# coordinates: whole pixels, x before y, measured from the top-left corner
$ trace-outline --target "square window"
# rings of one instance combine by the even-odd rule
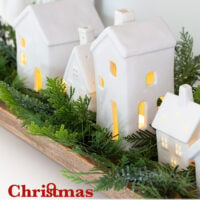
[[[110,61],[110,70],[112,75],[116,77],[117,75],[117,71],[116,64],[114,62]]]
[[[155,82],[155,72],[149,72],[146,76],[146,85],[149,86],[153,85]]]

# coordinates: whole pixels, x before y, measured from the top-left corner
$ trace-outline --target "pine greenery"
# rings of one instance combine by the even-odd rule
[[[0,81],[2,80],[7,82],[10,83],[15,78],[16,74],[16,50],[15,33],[13,29],[9,26],[3,23],[2,22],[0,18]]]
[[[86,96],[75,101],[72,97],[74,93],[74,88],[67,88],[59,78],[47,79],[47,89],[36,92],[24,87],[23,83],[16,75],[16,51],[14,31],[10,27],[0,23],[0,98],[15,115],[24,121],[24,125],[27,129],[27,134],[49,137],[63,145],[71,147],[72,151],[85,156],[89,158],[96,163],[96,167],[91,171],[86,173],[71,172],[66,170],[62,171],[63,175],[77,183],[94,184],[96,191],[114,189],[117,191],[128,187],[147,198],[174,198],[178,197],[187,198],[192,198],[196,197],[195,174],[193,167],[180,171],[167,165],[157,163],[157,151],[155,134],[148,131],[144,131],[140,130],[125,138],[121,133],[118,141],[113,140],[112,134],[108,129],[104,129],[95,124],[96,114],[88,110],[90,99]],[[193,56],[192,49],[193,41],[190,35],[183,30],[181,34],[181,39],[177,44],[176,48],[175,67],[175,88],[177,93],[180,84],[187,83],[193,86],[195,82],[199,79],[199,70],[200,56]],[[100,179],[89,181],[81,178],[89,174],[101,174]],[[200,87],[195,89],[194,97],[196,102],[200,104]],[[65,89],[69,90],[68,95]],[[123,148],[126,146],[130,148]]]
[[[175,65],[174,70],[175,88],[175,92],[178,93],[179,87],[184,84],[188,84],[192,86],[199,80],[200,80],[200,55],[196,56],[193,55],[193,39],[188,32],[187,32],[183,29],[181,33],[181,35],[180,39],[177,43],[175,50]]]

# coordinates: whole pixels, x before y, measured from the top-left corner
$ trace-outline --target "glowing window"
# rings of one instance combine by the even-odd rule
[[[164,149],[168,149],[168,142],[167,138],[163,136],[162,138],[161,136],[161,144]]]
[[[176,144],[175,147],[175,151],[177,156],[181,156],[182,154],[181,145],[180,144]]]
[[[146,85],[149,86],[153,85],[155,82],[155,72],[149,72],[146,76]]]
[[[64,91],[66,94],[67,90],[67,82],[63,79],[62,81],[64,86],[66,87]]]
[[[39,68],[35,68],[34,83],[34,88],[36,91],[40,91],[38,90],[42,89],[42,74]]]
[[[176,159],[172,158],[171,161],[171,165],[172,167],[176,167],[177,166],[177,162]]]
[[[161,105],[164,99],[164,97],[162,96],[158,98],[157,103],[157,104],[158,109]]]
[[[138,128],[141,129],[145,129],[146,127],[146,103],[144,102],[140,102],[140,103],[138,107]]]
[[[26,46],[26,41],[24,37],[21,37],[20,41],[22,49],[23,48],[27,47]]]
[[[112,74],[112,75],[116,77],[117,75],[117,71],[116,64],[114,62],[110,61],[110,70]]]
[[[102,88],[104,88],[105,84],[105,82],[103,78],[104,77],[100,77],[99,83]]]
[[[20,60],[21,58],[21,63],[22,65],[26,65],[27,62],[26,55],[27,54],[21,53]]]
[[[119,139],[118,134],[119,134],[118,123],[118,113],[117,106],[116,102],[112,101],[111,103],[112,111],[113,128],[113,140],[117,140]]]

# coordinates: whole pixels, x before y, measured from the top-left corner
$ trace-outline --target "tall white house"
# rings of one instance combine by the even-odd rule
[[[81,26],[93,26],[95,38],[101,33],[104,28],[91,0],[59,0],[57,1],[43,4],[29,5],[19,16],[15,22],[15,26],[17,43],[17,69],[20,78],[25,79],[25,85],[30,88],[34,89],[37,91],[42,88],[45,88],[46,84],[46,78],[48,77],[52,78],[57,76],[63,78],[65,69],[73,48],[79,44],[79,36],[77,29]]]
[[[167,91],[174,92],[174,50],[176,42],[174,37],[165,22],[159,18],[154,18],[141,21],[134,20],[134,13],[131,11],[123,9],[124,10],[117,10],[115,14],[115,25],[105,29],[100,35],[92,44],[91,49],[93,56],[95,71],[95,75],[97,99],[97,122],[100,126],[111,129],[114,137],[120,133],[124,133],[127,135],[139,129],[147,129],[153,120],[157,111],[157,99],[163,96]]]

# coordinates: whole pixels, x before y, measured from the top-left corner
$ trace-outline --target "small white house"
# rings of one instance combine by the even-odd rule
[[[22,12],[15,22],[15,26],[17,41],[17,51],[18,73],[21,78],[25,78],[25,83],[27,87],[36,89],[36,91],[42,88],[45,88],[46,82],[46,77],[55,77],[57,76],[63,78],[64,72],[70,55],[72,50],[79,42],[79,36],[77,32],[78,27],[83,26],[89,26],[93,27],[95,36],[97,36],[103,29],[103,25],[97,13],[91,0],[58,0],[58,1],[42,4],[30,5]]]
[[[78,99],[81,95],[81,97],[85,97],[86,95],[91,98],[91,103],[90,101],[89,109],[93,111],[96,111],[96,96],[95,77],[94,68],[92,56],[90,51],[90,47],[91,43],[94,39],[94,32],[92,28],[88,27],[82,27],[84,28],[79,28],[80,44],[79,46],[74,47],[74,48],[70,57],[64,76],[64,80],[66,83],[68,89],[71,85],[75,89],[75,93],[73,97],[74,99]]]
[[[193,102],[193,97],[192,90],[191,86],[187,85],[182,85],[179,90],[179,96],[169,93],[167,93],[162,104],[159,109],[153,122],[152,125],[156,130],[157,140],[158,156],[159,162],[172,164],[170,165],[174,166],[179,165],[180,169],[188,167],[190,163],[189,149],[196,141],[200,139],[200,105]]]
[[[157,111],[157,99],[162,96],[168,91],[173,92],[174,88],[173,79],[174,75],[174,48],[176,42],[167,25],[160,18],[156,18],[140,21],[135,21],[133,12],[126,10],[118,10],[115,14],[115,25],[105,29],[100,35],[92,44],[91,49],[94,61],[97,99],[97,123],[103,127],[109,128],[113,131],[113,135],[118,135],[119,132],[129,134],[139,129],[145,129],[149,127]]]

